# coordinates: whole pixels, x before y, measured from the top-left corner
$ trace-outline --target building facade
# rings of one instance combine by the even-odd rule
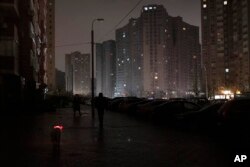
[[[184,22],[181,17],[173,17],[168,14],[163,5],[147,5],[142,8],[141,16],[136,19],[130,19],[129,23],[116,31],[117,51],[117,64],[116,96],[138,96],[159,98],[166,97],[182,97],[190,94],[193,95],[200,91],[200,57],[199,31],[198,27],[190,25]]]
[[[250,2],[246,0],[209,0],[211,1],[201,0],[202,22],[202,48],[203,64],[204,80],[209,96],[214,96],[220,94],[226,90],[231,93],[249,91],[250,87],[250,69],[249,62],[250,64],[249,45],[249,18],[249,6]]]
[[[46,84],[48,85],[48,89],[53,91],[56,88],[55,83],[55,0],[48,0],[47,5],[47,21],[46,25],[47,29],[47,54],[45,62],[46,78]]]
[[[88,54],[82,54],[79,52],[73,52],[73,53],[65,55],[65,73],[66,87],[66,91],[69,93],[78,94],[88,96],[86,95],[90,95],[90,55]]]
[[[56,70],[56,83],[57,93],[61,94],[65,93],[65,89],[66,91],[65,86],[65,72],[61,71],[57,69]]]
[[[114,40],[107,40],[109,41],[105,41],[101,44],[98,44],[96,47],[97,62],[96,71],[96,86],[97,84],[96,90],[97,94],[101,92],[107,97],[111,97],[111,99],[114,95],[116,75],[116,63],[115,65],[116,57],[116,44]]]
[[[17,0],[11,2],[9,1],[1,1],[0,4],[0,72],[3,73],[9,73],[19,75],[19,59],[18,50],[19,44],[18,46],[19,41],[18,30],[18,23],[20,18],[18,2]]]
[[[47,18],[47,0],[40,0],[42,1],[34,0],[2,0],[0,3],[0,89],[2,89],[8,94],[13,94],[13,99],[8,101],[21,101],[20,98],[15,99],[15,97],[21,97],[27,101],[28,104],[33,102],[36,90],[41,84],[43,87],[46,82],[45,75],[46,71],[45,66],[45,59],[47,56],[47,30],[46,26]],[[5,93],[1,94],[1,100],[7,97]],[[9,87],[11,82],[15,89]]]

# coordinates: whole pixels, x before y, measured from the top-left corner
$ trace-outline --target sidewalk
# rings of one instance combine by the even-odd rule
[[[72,109],[68,108],[64,109],[59,109],[54,113],[46,113],[30,116],[22,116],[16,124],[17,125],[2,131],[1,138],[1,158],[8,163],[8,166],[27,167],[84,167],[176,167],[219,167],[228,166],[228,162],[229,156],[227,152],[214,138],[180,131],[165,127],[158,127],[144,121],[140,121],[122,114],[111,112],[106,112],[104,118],[104,128],[103,132],[99,131],[97,117],[93,122],[91,118],[90,107],[86,106],[82,106],[82,116],[73,117]],[[50,139],[50,135],[53,125],[62,124],[64,127],[62,134],[60,152],[53,154],[52,144]]]

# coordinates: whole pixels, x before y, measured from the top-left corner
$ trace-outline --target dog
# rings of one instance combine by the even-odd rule
[[[54,126],[52,131],[51,134],[51,141],[53,145],[53,151],[55,152],[59,152],[60,149],[61,135],[63,128],[63,126],[59,125],[55,125],[57,126]]]

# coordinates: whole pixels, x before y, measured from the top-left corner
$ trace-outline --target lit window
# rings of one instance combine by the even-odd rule
[[[165,32],[167,32],[167,29],[165,29]]]
[[[147,11],[148,9],[148,7],[144,7],[144,10]]]
[[[184,26],[183,28],[184,32],[186,29]]]
[[[152,10],[154,8],[150,7],[149,6],[149,10]]]
[[[128,61],[131,59],[127,58],[127,62]]]
[[[124,31],[122,37],[125,38],[126,37],[126,33]]]
[[[152,7],[155,9],[156,9],[156,7]]]
[[[141,67],[138,67],[138,70],[141,70]]]
[[[208,6],[205,4],[203,4],[203,8],[206,8]]]
[[[226,1],[224,1],[223,4],[226,5],[229,3]]]
[[[158,76],[155,76],[154,79],[157,80],[158,78]]]
[[[226,67],[225,72],[228,73],[229,71],[228,67],[227,69]]]

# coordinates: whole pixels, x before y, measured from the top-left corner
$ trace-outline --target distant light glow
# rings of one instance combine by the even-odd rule
[[[144,10],[147,11],[148,9],[148,7],[144,7]]]
[[[207,6],[207,4],[203,4],[203,8],[206,8]]]
[[[149,7],[149,10],[152,10],[153,8],[154,7]]]
[[[229,71],[228,67],[227,69],[226,67],[225,72],[228,73]]]
[[[124,84],[123,86],[126,87],[128,85]]]
[[[184,32],[186,29],[186,27],[183,27]]]
[[[223,93],[221,94],[228,95],[234,94],[230,91],[232,90],[222,90],[221,92]]]
[[[158,76],[156,76],[153,78],[157,80],[158,78]]]
[[[237,94],[239,95],[240,93],[241,95],[241,91],[237,90],[236,93]]]
[[[229,3],[226,1],[224,1],[223,4],[226,5]]]

